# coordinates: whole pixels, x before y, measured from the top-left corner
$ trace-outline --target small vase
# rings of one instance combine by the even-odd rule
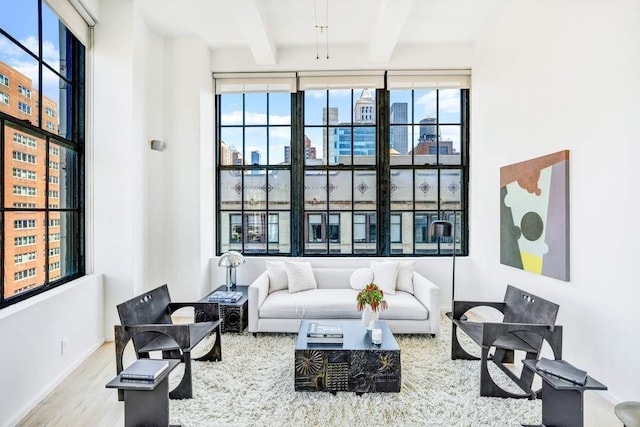
[[[367,329],[370,329],[371,323],[372,322],[374,322],[374,324],[378,321],[379,317],[379,312],[377,311],[373,311],[369,305],[366,305],[363,311],[362,316],[362,321],[364,325]]]

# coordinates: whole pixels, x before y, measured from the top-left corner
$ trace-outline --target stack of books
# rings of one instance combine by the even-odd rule
[[[216,291],[208,296],[208,302],[229,303],[234,303],[240,300],[243,295],[241,291]]]
[[[169,366],[169,362],[165,360],[147,359],[139,359],[120,373],[120,377],[121,381],[126,382],[153,383]]]
[[[542,358],[536,364],[537,369],[544,372],[579,385],[585,385],[587,381],[587,372],[577,368],[563,360],[553,360]]]
[[[314,344],[342,344],[344,340],[343,329],[338,325],[319,324],[314,322],[309,324],[307,335],[307,343]]]

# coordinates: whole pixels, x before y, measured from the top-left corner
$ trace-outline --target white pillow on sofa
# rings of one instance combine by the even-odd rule
[[[279,290],[288,289],[288,279],[284,261],[267,261],[266,264],[267,273],[269,277],[269,293]]]
[[[372,270],[369,268],[359,268],[352,273],[350,277],[350,284],[351,288],[359,291],[363,289],[367,285],[373,282],[374,275]]]
[[[414,267],[415,261],[400,261],[398,269],[398,274],[396,282],[396,290],[403,291],[413,294],[414,293],[413,278]]]
[[[315,279],[311,265],[309,262],[291,262],[285,261],[285,265],[287,276],[289,293],[293,293],[317,288],[317,283]]]
[[[398,277],[398,271],[399,261],[371,261],[370,268],[373,272],[373,281],[384,293],[395,294],[397,275]]]

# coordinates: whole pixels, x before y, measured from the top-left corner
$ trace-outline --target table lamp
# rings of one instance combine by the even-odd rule
[[[234,290],[236,287],[236,267],[241,264],[245,262],[244,256],[240,252],[234,251],[229,251],[222,254],[217,265],[226,267],[227,271],[226,278],[226,284],[227,290]]]

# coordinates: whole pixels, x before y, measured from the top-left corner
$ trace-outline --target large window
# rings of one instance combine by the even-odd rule
[[[468,93],[460,89],[440,89],[428,87],[417,89],[393,89],[389,91],[390,118],[389,125],[390,157],[390,209],[393,229],[393,221],[402,223],[401,235],[396,228],[391,240],[391,252],[397,254],[434,254],[451,252],[453,246],[450,237],[435,245],[429,231],[432,220],[445,219],[455,223],[457,245],[463,249],[467,246],[459,244],[466,221],[464,213],[467,169],[467,139],[466,135],[467,123],[462,122],[467,116],[466,108]]]
[[[217,103],[218,253],[233,249],[249,254],[318,255],[368,255],[381,256],[450,255],[454,244],[451,239],[435,240],[429,233],[433,220],[446,219],[456,224],[456,249],[459,254],[468,254],[467,211],[469,90],[464,82],[469,77],[415,76],[398,73],[377,79],[356,77],[348,84],[350,77],[331,76],[325,83],[321,77],[298,77],[296,95],[271,91],[268,84],[242,84],[238,78],[226,86],[237,90],[217,91]],[[250,92],[257,87],[265,87],[264,92]]]
[[[219,251],[236,250],[246,253],[256,253],[291,254],[291,237],[290,230],[292,206],[291,191],[291,144],[293,132],[292,121],[292,96],[289,92],[273,93],[249,93],[226,94],[217,98],[218,125],[217,130],[218,186],[218,217]]]
[[[4,102],[0,102],[0,155],[3,168],[0,201],[0,230],[2,261],[0,265],[0,307],[4,307],[67,282],[84,274],[83,212],[84,76],[84,47],[44,2],[36,0],[10,0],[0,16],[0,80]]]

